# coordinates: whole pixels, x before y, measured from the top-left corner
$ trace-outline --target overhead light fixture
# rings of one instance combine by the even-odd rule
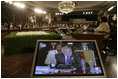
[[[83,12],[83,14],[93,14],[93,12]]]
[[[85,14],[85,12],[82,13]]]
[[[9,1],[9,4],[13,4],[13,2],[11,1]]]
[[[42,10],[36,8],[33,10],[37,13],[47,14],[46,13],[46,12]]]
[[[16,2],[13,3],[13,4],[18,7],[21,8],[25,8],[25,4]]]
[[[75,7],[75,3],[71,1],[63,1],[59,3],[58,7],[61,12],[64,13],[68,14],[69,13],[73,11]]]
[[[13,4],[13,1],[5,1],[6,3]]]
[[[64,15],[64,13],[55,13],[55,15]]]
[[[112,6],[107,10],[110,11],[111,11],[116,5]]]
[[[9,3],[9,1],[5,1],[5,3]]]
[[[109,8],[108,11],[111,11],[114,7],[113,6]]]

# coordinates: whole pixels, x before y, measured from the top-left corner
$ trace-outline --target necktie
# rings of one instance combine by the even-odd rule
[[[66,65],[69,65],[69,56],[67,56],[66,63]]]

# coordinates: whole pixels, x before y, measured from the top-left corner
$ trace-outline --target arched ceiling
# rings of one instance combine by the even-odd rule
[[[117,2],[115,1],[73,1],[76,5],[76,9],[75,7],[74,11],[94,11],[98,13],[98,12],[103,11],[107,9],[113,5],[117,5]],[[51,13],[55,12],[59,12],[58,5],[60,1],[26,1],[25,3],[32,5],[35,7],[43,9],[49,12],[53,12]]]
[[[107,10],[109,8],[114,5],[117,5],[117,1],[73,1],[76,5],[76,9],[75,7],[74,12],[80,12],[87,11],[91,11],[96,14],[99,14],[99,12]],[[59,2],[62,2],[60,1],[21,1],[27,5],[29,6],[27,7],[34,8],[38,8],[43,10],[47,10],[45,11],[52,13],[60,12],[58,8],[58,6]],[[116,8],[115,11],[117,10]]]

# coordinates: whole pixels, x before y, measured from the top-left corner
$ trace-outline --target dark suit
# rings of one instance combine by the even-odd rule
[[[75,67],[76,68],[81,69],[81,60],[82,60],[80,56],[79,57],[79,53],[72,53],[72,56],[70,58],[70,63],[71,67]],[[58,54],[55,55],[57,65],[56,63],[56,67],[60,64],[65,64],[65,55],[62,53]]]

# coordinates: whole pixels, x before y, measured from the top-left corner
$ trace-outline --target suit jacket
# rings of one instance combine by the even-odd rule
[[[80,56],[79,57],[79,53],[72,53],[72,56],[70,58],[70,63],[71,67],[75,67],[76,68],[81,69],[81,60],[82,60]],[[65,55],[62,53],[58,54],[55,55],[57,65],[56,63],[56,66],[57,68],[59,64],[65,64]]]

